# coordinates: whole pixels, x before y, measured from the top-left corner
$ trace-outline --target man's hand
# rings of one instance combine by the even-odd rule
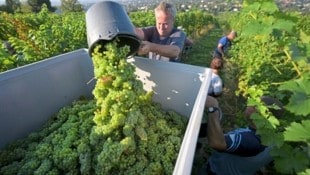
[[[168,45],[158,44],[147,41],[142,41],[140,48],[138,52],[138,55],[144,55],[150,53],[148,52],[153,52],[164,57],[171,58],[176,58],[179,56],[180,52],[181,51],[179,47],[175,45]]]
[[[142,41],[141,45],[138,51],[138,55],[145,55],[149,53],[151,48],[150,49],[151,46],[150,45],[151,43],[147,41]]]

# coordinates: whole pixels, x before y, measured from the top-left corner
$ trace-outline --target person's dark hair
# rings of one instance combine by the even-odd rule
[[[283,115],[284,111],[283,104],[277,99],[267,96],[263,96],[262,95],[261,100],[265,105],[270,106],[275,105],[280,109],[269,108],[270,112],[277,118],[279,118]]]
[[[223,59],[215,57],[214,57],[211,62],[210,67],[210,68],[219,70],[223,68]]]

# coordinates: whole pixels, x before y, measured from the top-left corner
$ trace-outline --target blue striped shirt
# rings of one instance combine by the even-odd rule
[[[229,132],[225,134],[225,139],[227,146],[225,153],[226,152],[239,155],[242,156],[252,156],[256,155],[261,152],[267,147],[263,145],[262,146],[260,137],[256,134],[256,130],[252,128],[248,127],[246,128],[240,128]]]

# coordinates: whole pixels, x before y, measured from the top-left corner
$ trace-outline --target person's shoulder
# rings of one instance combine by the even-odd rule
[[[241,128],[237,128],[232,130],[226,133],[230,135],[236,134],[251,133],[253,133],[253,129],[252,131],[249,127],[239,127]]]
[[[172,31],[170,36],[173,37],[186,37],[186,35],[184,31],[180,29],[176,28],[175,27]]]
[[[176,28],[172,29],[177,32],[184,33],[185,35],[185,33],[182,29]]]
[[[210,85],[214,87],[215,87],[217,88],[213,91],[215,92],[220,93],[222,93],[223,86],[223,82],[220,76],[216,74],[212,74],[211,79],[211,83]]]
[[[220,39],[220,41],[227,41],[228,40],[227,36],[222,36]]]
[[[227,40],[227,38],[228,37],[224,36],[222,37],[218,40],[218,44],[220,44],[225,45],[225,44]]]
[[[143,27],[140,29],[145,30],[156,30],[156,27],[154,26],[145,26],[147,27]]]
[[[213,72],[212,71],[211,76],[212,78],[216,78],[221,77],[219,75]]]
[[[144,39],[149,40],[150,38],[154,36],[158,36],[158,34],[157,30],[155,26],[149,26],[141,28],[144,34]]]

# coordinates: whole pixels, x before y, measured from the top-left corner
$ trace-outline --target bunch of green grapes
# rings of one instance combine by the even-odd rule
[[[95,77],[97,82],[93,93],[95,97],[97,107],[94,118],[96,125],[93,129],[92,136],[95,139],[91,143],[102,148],[97,150],[97,165],[95,169],[96,174],[172,174],[174,166],[180,147],[186,126],[186,119],[171,111],[168,112],[161,109],[161,105],[152,102],[152,92],[146,92],[141,81],[137,80],[135,73],[135,66],[127,62],[126,56],[130,49],[127,46],[120,48],[115,43],[107,44],[105,51],[99,53],[100,47],[96,49],[92,56],[94,65]]]
[[[126,61],[126,56],[129,50],[127,46],[119,48],[116,43],[109,43],[103,52],[99,45],[92,56],[96,81],[96,85],[93,91],[95,99],[91,100],[80,100],[75,102],[70,106],[62,108],[56,115],[49,120],[42,130],[31,134],[26,138],[9,145],[6,149],[0,151],[0,174],[8,175],[19,174],[83,174],[87,175],[98,174],[142,174],[151,175],[172,174],[187,123],[187,119],[172,111],[162,111],[160,104],[152,102],[152,92],[145,92],[141,81],[137,80],[135,73],[135,67]]]
[[[93,118],[96,104],[94,100],[79,100],[72,103],[72,105],[63,108],[54,116],[50,119],[40,131],[32,133],[25,138],[8,145],[6,149],[0,150],[0,174],[7,175],[12,175],[21,174],[25,175],[30,174],[40,175],[45,174],[62,174],[66,173],[79,174],[91,174],[92,164],[91,165],[92,149],[89,140],[89,134],[94,125]]]

